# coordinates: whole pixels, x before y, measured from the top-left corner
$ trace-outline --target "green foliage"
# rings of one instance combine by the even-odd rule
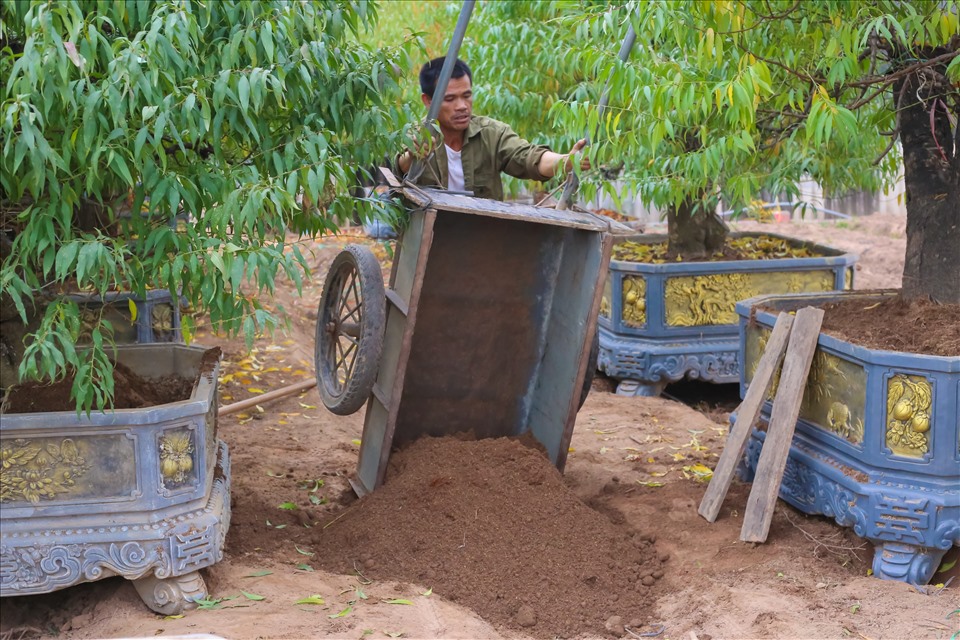
[[[958,2],[929,0],[905,3],[894,0],[830,0],[816,3],[787,0],[689,2],[685,0],[632,1],[620,6],[585,0],[545,0],[523,3],[486,3],[471,31],[476,40],[478,102],[484,111],[511,123],[525,136],[548,140],[559,149],[587,132],[595,139],[590,151],[594,166],[605,166],[581,184],[587,197],[600,188],[611,189],[610,175],[619,176],[618,189],[632,189],[648,204],[667,209],[693,200],[713,209],[720,199],[728,209],[748,204],[762,189],[795,195],[799,179],[812,176],[833,194],[859,188],[873,190],[891,186],[900,171],[899,150],[892,142],[898,104],[893,89],[899,72],[922,65],[930,72],[943,67],[955,90],[943,98],[955,115],[960,107],[956,78],[960,76]],[[616,57],[629,23],[638,35],[629,61],[623,65]],[[610,87],[610,106],[600,118],[596,105],[605,86]]]
[[[375,28],[364,34],[361,40],[374,48],[391,47],[414,36],[420,49],[420,54],[410,59],[409,64],[402,69],[402,103],[411,105],[416,112],[420,107],[419,71],[423,63],[432,58],[446,55],[458,15],[461,3],[454,0],[419,0],[415,2],[394,1],[382,2],[379,8],[379,19]]]
[[[80,410],[106,406],[112,397],[109,327],[95,327],[82,357],[73,349],[80,332],[76,305],[55,299],[66,286],[100,294],[116,289],[140,293],[155,287],[183,296],[198,311],[207,311],[215,329],[247,336],[276,325],[278,316],[259,302],[282,274],[300,285],[308,269],[295,238],[333,231],[359,206],[348,194],[358,168],[376,164],[399,148],[404,126],[419,115],[398,101],[400,70],[410,67],[415,40],[401,39],[375,50],[359,39],[376,23],[377,6],[366,0],[256,0],[99,2],[95,0],[5,0],[0,6],[2,164],[0,172],[2,226],[13,238],[12,249],[4,255],[0,283],[22,318],[51,298],[38,331],[29,336],[21,371],[22,378],[58,378],[72,365],[79,373],[74,391]],[[300,194],[319,208],[298,205]]]

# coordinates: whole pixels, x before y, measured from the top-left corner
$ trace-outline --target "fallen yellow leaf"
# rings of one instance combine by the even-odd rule
[[[256,387],[249,387],[247,390],[252,393],[260,394],[264,394],[264,390]]]

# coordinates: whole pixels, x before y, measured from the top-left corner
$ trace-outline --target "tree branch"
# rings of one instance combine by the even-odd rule
[[[888,83],[927,67],[936,65],[942,63],[947,63],[958,56],[960,56],[960,51],[952,51],[900,69],[893,73],[884,75],[861,81],[846,83],[841,88],[867,86],[879,83]]]
[[[900,123],[900,112],[908,84],[907,82],[903,82],[897,99],[895,110],[895,125],[892,133],[890,142],[884,151],[872,162],[872,166],[878,166],[883,159],[892,149],[899,139]]]

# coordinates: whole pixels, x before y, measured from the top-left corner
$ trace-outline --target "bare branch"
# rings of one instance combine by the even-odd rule
[[[897,98],[895,112],[895,125],[891,134],[891,138],[890,142],[884,151],[872,163],[873,166],[878,166],[883,159],[892,149],[899,139],[900,125],[900,114],[903,101],[906,94],[907,82],[903,82]]]

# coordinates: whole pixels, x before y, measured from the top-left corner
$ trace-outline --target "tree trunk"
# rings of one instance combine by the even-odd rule
[[[930,298],[943,303],[960,304],[960,153],[957,132],[952,132],[947,114],[948,102],[940,99],[945,90],[936,81],[921,82],[916,74],[911,74],[895,85],[895,96],[904,96],[899,113],[900,138],[903,149],[907,218],[907,243],[902,285],[903,298]]]
[[[668,253],[670,257],[679,256],[685,259],[694,259],[703,258],[723,248],[729,229],[724,221],[713,211],[702,206],[698,207],[698,200],[688,199],[683,201],[679,207],[670,207],[667,212],[668,233],[669,241]]]

